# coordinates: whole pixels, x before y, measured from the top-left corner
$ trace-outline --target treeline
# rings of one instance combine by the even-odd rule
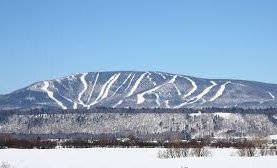
[[[25,149],[52,149],[57,147],[57,142],[55,141],[46,140],[42,141],[38,140],[32,140],[14,139],[9,139],[5,140],[0,140],[0,149],[10,148]]]
[[[111,140],[107,139],[89,140],[42,140],[38,137],[35,139],[26,139],[4,138],[0,138],[0,149],[10,148],[27,149],[51,149],[59,147],[64,148],[83,148],[106,147],[110,147],[131,148],[135,147],[142,148],[200,148],[204,147],[223,148],[249,149],[254,148],[259,148],[267,144],[267,142],[246,140],[247,139],[230,141],[224,140],[219,140],[213,141],[206,139],[194,139],[187,141],[178,140],[166,141],[145,141],[137,139],[123,139]]]
[[[209,108],[196,109],[190,108],[168,109],[160,108],[153,108],[155,109],[145,108],[138,109],[130,108],[113,108],[99,107],[95,107],[97,108],[87,109],[67,109],[69,110],[54,109],[48,108],[50,109],[41,109],[21,110],[17,109],[11,110],[0,110],[0,116],[11,115],[27,115],[48,114],[71,114],[78,113],[80,114],[85,113],[83,114],[90,113],[128,113],[132,114],[139,113],[197,113],[200,111],[203,113],[225,112],[232,113],[253,114],[277,114],[277,108],[256,109],[232,108],[215,108],[217,107]]]

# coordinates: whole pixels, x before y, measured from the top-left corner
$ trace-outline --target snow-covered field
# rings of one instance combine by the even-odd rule
[[[60,149],[40,150],[34,149],[30,150],[8,149],[0,150],[0,161],[8,162],[15,168],[92,168],[203,168],[240,168],[238,167],[247,168],[276,168],[277,164],[277,157],[272,156],[262,157],[255,157],[251,158],[245,157],[238,157],[235,149],[212,149],[212,156],[203,158],[198,158],[194,157],[173,159],[161,159],[157,158],[157,154],[160,149],[149,149],[133,148],[129,149],[113,148],[92,148],[90,149]]]

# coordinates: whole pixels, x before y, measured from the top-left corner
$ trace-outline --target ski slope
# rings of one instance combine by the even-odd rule
[[[79,73],[60,78],[38,82],[9,94],[1,96],[0,107],[9,109],[18,108],[26,109],[43,108],[78,109],[86,108],[87,109],[98,107],[139,108],[197,108],[216,107],[223,108],[227,107],[248,108],[260,108],[273,107],[277,108],[277,101],[276,97],[277,89],[277,85],[274,84],[260,83],[249,81],[222,79],[209,79],[199,78],[182,75],[151,71],[111,71],[109,72],[97,72]]]

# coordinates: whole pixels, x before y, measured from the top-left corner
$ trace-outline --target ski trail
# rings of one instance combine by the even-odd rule
[[[227,84],[228,84],[232,83],[229,81],[225,83],[226,84],[221,85],[220,89],[218,91],[214,96],[214,97],[211,98],[210,101],[214,101],[215,100],[221,96],[222,96]]]
[[[148,78],[150,82],[152,82],[155,87],[157,85],[156,82],[154,82],[150,76],[151,76],[151,73],[149,71],[147,78]]]
[[[205,96],[213,87],[217,85],[214,81],[211,81],[212,85],[206,88],[203,92],[196,96],[183,103],[180,104],[180,105],[173,107],[176,108],[180,108],[187,104],[192,104],[203,98],[203,96]],[[194,88],[196,88],[195,86]]]
[[[187,77],[181,76],[184,78],[191,82],[191,83],[193,87],[187,94],[182,97],[185,98],[191,95],[196,91],[198,87],[195,82],[191,79]]]
[[[121,100],[112,107],[115,108],[120,105],[122,104],[123,100]]]
[[[179,96],[181,95],[181,93],[177,86],[174,82],[175,82],[178,76],[179,75],[174,75],[173,78],[167,83],[172,83],[176,90]]]
[[[76,109],[77,107],[77,103],[72,100],[69,98],[60,94],[61,93],[57,93],[58,95],[72,103],[73,103],[73,109]]]
[[[59,92],[55,93],[57,94],[61,97],[74,104],[73,106],[73,110],[74,108],[75,103],[76,105],[78,104],[71,99],[63,95],[62,96]],[[61,83],[60,83],[63,88],[68,91],[70,90],[71,86],[70,87],[70,88],[66,86]],[[59,80],[63,79],[61,78],[59,79],[57,80]]]
[[[120,73],[119,73],[116,75],[115,76],[108,85],[107,88],[104,93],[102,98],[100,99],[103,99],[109,96],[108,95],[110,89],[114,82],[115,83],[116,82],[120,75]]]
[[[275,97],[271,92],[267,91],[271,98],[274,99],[275,99]]]
[[[169,104],[169,100],[165,100],[165,102],[166,108],[170,108]]]
[[[73,103],[75,102],[70,99],[58,93],[59,95],[60,96],[72,103]]]
[[[166,79],[166,76],[159,72],[154,72],[159,75],[164,79]]]
[[[41,89],[46,92],[49,98],[50,98],[55,102],[64,110],[68,109],[67,108],[67,107],[63,105],[63,103],[58,100],[54,97],[54,93],[52,91],[48,90],[49,86],[50,85],[48,81],[44,81],[43,83],[44,85]]]
[[[132,95],[133,95],[133,94],[137,89],[137,88],[145,76],[148,72],[147,72],[143,74],[142,74],[139,79],[138,79],[134,85],[131,89],[127,96],[128,97]]]
[[[91,91],[88,99],[87,104],[90,102],[92,95],[93,92],[97,82],[98,80],[99,74],[98,72],[95,80]]]
[[[240,83],[238,83],[239,85],[245,87],[245,85]]]
[[[73,109],[77,109],[77,103],[66,97],[59,94],[60,96],[72,103],[73,103]]]
[[[160,106],[160,98],[158,94],[156,93],[153,94],[156,96],[156,102],[158,106],[159,108]]]
[[[117,79],[119,77],[120,73],[118,74],[116,74],[111,77],[110,76],[110,80],[109,78],[107,82],[105,82],[105,83],[102,87],[98,96],[93,103],[92,103],[88,105],[88,109],[90,109],[90,107],[96,104],[107,96],[108,90],[111,86]]]
[[[176,84],[174,82],[174,86],[177,91],[178,95],[181,96],[181,93]]]
[[[208,87],[201,93],[195,97],[191,98],[187,103],[188,104],[192,104],[203,98],[203,96],[204,96],[209,93],[209,92],[213,87],[217,85],[218,84],[213,81],[211,81],[212,85]]]
[[[75,103],[73,105],[73,109],[77,109],[78,104],[76,102],[72,102]]]
[[[124,91],[127,91],[129,88],[135,76],[135,75],[134,73],[128,85]]]
[[[157,90],[166,84],[169,84],[174,83],[175,79],[176,81],[177,75],[175,75],[171,80],[166,83],[163,84],[155,87],[147,91],[141,93],[137,95],[137,104],[142,104],[145,100],[144,95],[146,94],[150,94],[155,91]]]
[[[85,78],[86,77],[88,73],[84,73],[80,78],[81,81],[84,87],[84,89],[79,93],[78,98],[78,104],[80,104],[84,106],[85,107],[86,106],[82,100],[81,101],[82,96],[85,92],[87,90],[88,86],[87,82]]]
[[[129,74],[128,76],[124,81],[116,90],[110,97],[113,97],[125,83],[128,81],[132,74]]]
[[[173,77],[168,83],[174,83],[175,82],[177,77],[179,76],[175,75]]]

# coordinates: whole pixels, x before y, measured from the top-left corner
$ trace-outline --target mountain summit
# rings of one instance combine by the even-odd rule
[[[25,88],[16,91],[9,94],[0,96],[0,109],[20,109],[43,108],[78,109],[82,108],[89,109],[94,107],[133,108],[192,108],[215,107],[225,108],[227,107],[260,108],[277,107],[277,85],[257,82],[239,80],[205,79],[161,72],[155,72],[115,71],[113,72],[98,72],[80,73],[57,79],[51,80],[47,80],[35,83]]]

